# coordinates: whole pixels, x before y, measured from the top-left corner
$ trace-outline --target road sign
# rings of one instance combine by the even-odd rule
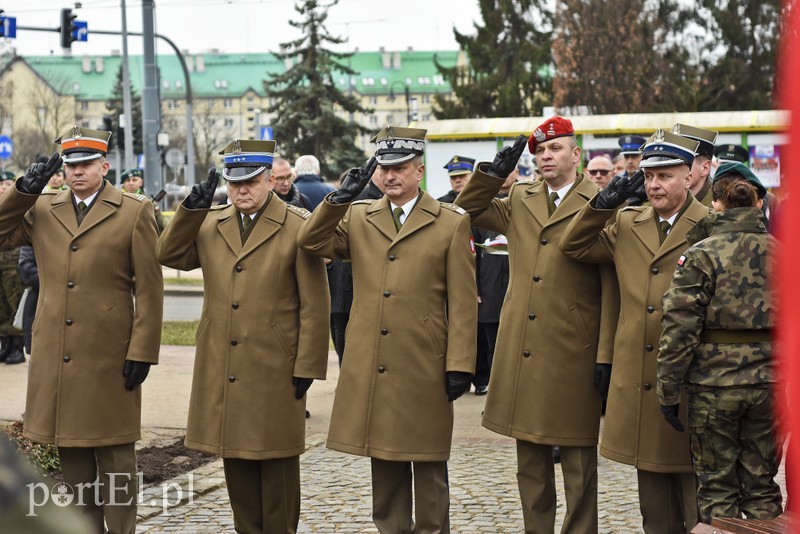
[[[0,137],[0,159],[6,159],[10,158],[13,153],[13,143],[10,137],[4,135]]]
[[[0,28],[0,36],[8,38],[16,38],[16,17],[0,16],[0,21],[2,21],[2,28]]]
[[[88,41],[88,21],[83,21],[75,20],[73,23],[73,27],[72,36],[75,41],[80,41],[84,42]]]
[[[269,126],[261,126],[260,129],[260,134],[259,136],[260,140],[272,140],[273,138],[273,128]]]
[[[170,148],[165,155],[165,161],[168,166],[173,169],[178,169],[184,164],[185,158],[184,152],[177,148]]]

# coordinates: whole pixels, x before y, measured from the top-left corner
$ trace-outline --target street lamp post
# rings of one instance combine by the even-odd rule
[[[406,104],[407,118],[407,124],[411,123],[410,93],[409,85],[400,80],[396,80],[390,85],[389,94],[389,98],[393,101],[396,97],[393,89],[395,85],[399,83],[404,86],[404,91]]]

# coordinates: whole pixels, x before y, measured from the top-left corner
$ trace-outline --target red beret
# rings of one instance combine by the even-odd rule
[[[570,120],[559,116],[555,116],[547,120],[534,130],[528,141],[528,146],[531,153],[535,153],[535,149],[537,144],[551,140],[559,137],[570,136],[574,136],[575,132],[572,124]]]

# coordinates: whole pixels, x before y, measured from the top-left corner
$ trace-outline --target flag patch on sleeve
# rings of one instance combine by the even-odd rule
[[[686,259],[687,258],[683,255],[682,254],[677,262],[677,265],[678,267],[682,267]]]

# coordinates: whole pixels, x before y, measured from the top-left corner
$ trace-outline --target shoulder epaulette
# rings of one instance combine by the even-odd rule
[[[531,185],[537,183],[537,180],[530,179],[526,179],[524,180],[520,180],[516,181],[513,185]]]
[[[287,205],[288,211],[289,211],[305,219],[309,218],[311,216],[311,212],[303,208],[298,207],[293,205]]]
[[[53,190],[49,189],[47,190],[43,190],[40,194],[55,195],[61,192],[61,190]]]
[[[134,199],[140,202],[144,202],[145,201],[150,200],[146,195],[138,194],[139,193],[134,193],[122,192],[123,196]]]
[[[446,203],[442,202],[441,205],[445,208],[451,211],[453,211],[461,215],[466,215],[467,213],[464,209],[457,205],[452,203]]]
[[[352,202],[351,205],[362,204],[371,204],[376,200],[374,199],[360,199],[362,200],[357,200]]]
[[[222,205],[215,205],[210,207],[209,209],[212,210],[221,210],[226,208],[230,205],[228,204],[224,204]]]
[[[625,206],[619,211],[633,211],[640,212],[644,211],[645,208],[646,210],[646,206]]]

